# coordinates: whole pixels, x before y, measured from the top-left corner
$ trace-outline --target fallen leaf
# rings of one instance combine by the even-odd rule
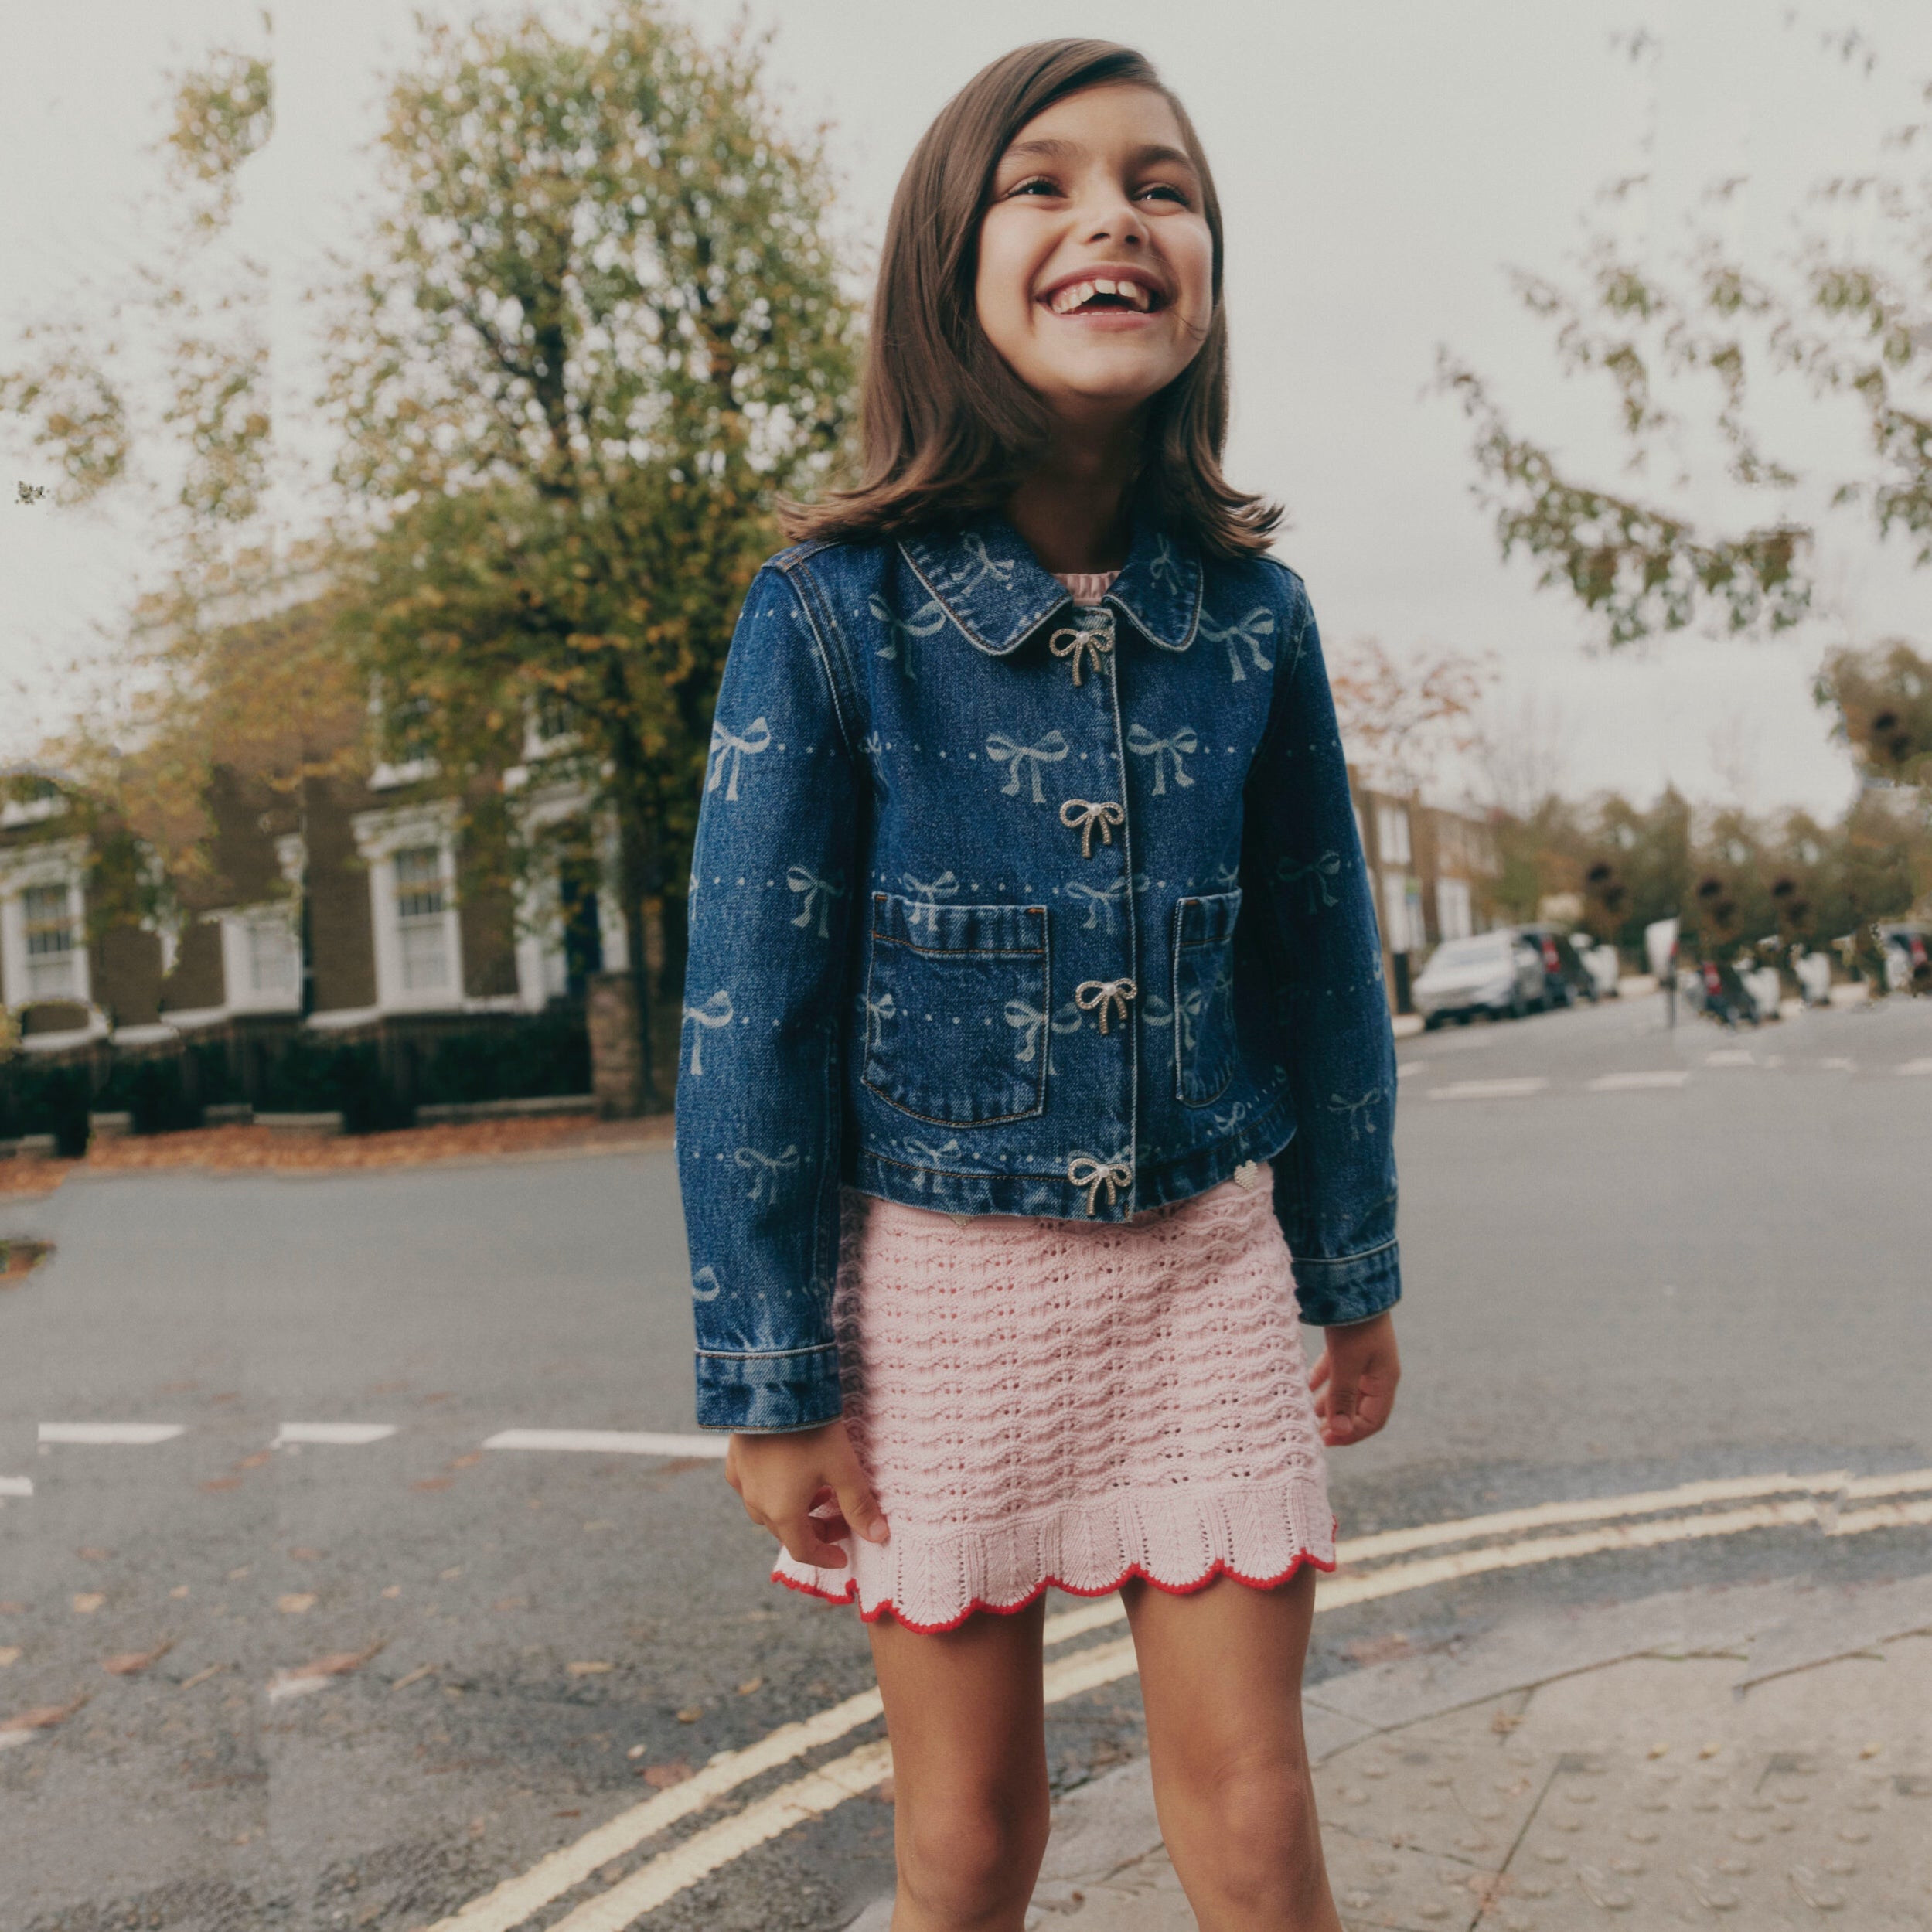
[[[471,1451],[451,1460],[447,1467],[452,1470],[465,1469],[475,1466],[485,1460],[482,1451]]]
[[[567,1674],[574,1676],[585,1676],[608,1673],[615,1668],[613,1663],[601,1661],[580,1661],[567,1663]]]
[[[1409,1657],[1414,1654],[1415,1645],[1408,1633],[1400,1631],[1352,1642],[1343,1647],[1345,1655],[1358,1665],[1368,1666]]]
[[[461,1565],[445,1569],[439,1573],[439,1580],[454,1580],[461,1577],[463,1573]]]
[[[526,1607],[528,1599],[512,1596],[496,1600],[492,1607],[494,1610],[499,1612],[512,1611]]]
[[[77,1552],[77,1555],[85,1560],[95,1561],[104,1560],[109,1558],[112,1553],[108,1550],[100,1546],[82,1546]]]
[[[687,1760],[681,1759],[640,1767],[637,1774],[655,1789],[667,1789],[688,1780],[693,1774],[693,1768]]]
[[[317,1560],[322,1553],[315,1549],[303,1546],[291,1548],[288,1553],[291,1560],[306,1562]]]
[[[755,1676],[739,1683],[736,1688],[738,1694],[748,1695],[755,1693],[763,1687],[764,1678],[761,1676]]]
[[[0,1646],[0,1668],[10,1666],[17,1661],[22,1653],[21,1647],[15,1645]]]
[[[186,1599],[190,1593],[189,1586],[183,1584],[171,1589],[169,1593],[171,1599]]]
[[[369,1661],[384,1647],[386,1640],[380,1640],[359,1652],[329,1654],[306,1664],[278,1671],[267,1688],[270,1701],[278,1702],[325,1687],[329,1681],[352,1671]]]
[[[0,1722],[0,1733],[12,1731],[28,1731],[50,1728],[63,1722],[88,1702],[88,1694],[83,1692],[64,1705],[35,1707]]]
[[[682,1723],[696,1723],[704,1716],[702,1706],[693,1706],[679,1709],[676,1713],[676,1719]]]
[[[271,1451],[264,1450],[254,1453],[243,1459],[233,1466],[237,1470],[245,1470],[264,1466],[272,1460]]]
[[[227,1580],[237,1581],[247,1579],[251,1573],[252,1566],[245,1566],[230,1570],[227,1574]]]
[[[280,1595],[277,1600],[277,1609],[284,1613],[298,1614],[305,1613],[311,1609],[318,1599],[315,1593],[291,1593]]]
[[[72,1608],[76,1613],[90,1614],[97,1610],[106,1600],[104,1593],[95,1592],[77,1593],[72,1598]]]
[[[1493,1714],[1491,1722],[1491,1730],[1499,1735],[1508,1735],[1518,1727],[1523,1721],[1523,1714],[1510,1712],[1499,1709]]]
[[[400,1586],[397,1585],[391,1585],[383,1588],[380,1593],[383,1598],[392,1599],[400,1596],[401,1591]]]
[[[146,1669],[164,1656],[173,1647],[174,1639],[165,1640],[153,1649],[143,1652],[119,1653],[104,1660],[102,1668],[111,1674],[125,1676],[136,1675]]]
[[[431,1662],[417,1666],[393,1682],[390,1687],[392,1692],[406,1688],[434,1674],[439,1667]]]
[[[227,1663],[217,1663],[206,1667],[182,1682],[177,1688],[184,1691],[193,1688],[229,1668]]]
[[[454,1478],[445,1475],[429,1477],[415,1481],[411,1485],[413,1489],[419,1491],[437,1491],[449,1487]]]
[[[241,1477],[236,1476],[230,1476],[205,1481],[199,1485],[202,1489],[207,1491],[220,1491],[237,1489],[241,1485]]]

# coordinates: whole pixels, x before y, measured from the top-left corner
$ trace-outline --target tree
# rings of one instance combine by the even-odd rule
[[[1332,666],[1331,681],[1341,731],[1350,761],[1375,788],[1412,796],[1437,778],[1445,755],[1470,751],[1478,739],[1473,722],[1477,702],[1496,675],[1493,658],[1452,651],[1415,653],[1406,663],[1399,662],[1376,639],[1358,638]]]
[[[1818,703],[1835,712],[1835,735],[1849,747],[1862,776],[1870,783],[1932,787],[1932,660],[1896,638],[1863,650],[1843,647],[1828,654],[1815,691]]]
[[[335,305],[326,400],[342,438],[332,576],[343,588],[340,635],[451,778],[500,773],[520,762],[526,719],[547,706],[572,749],[550,766],[614,819],[632,970],[642,973],[646,901],[666,902],[666,983],[681,979],[682,905],[716,691],[737,606],[759,559],[773,547],[773,497],[807,487],[840,451],[854,369],[856,322],[826,230],[833,186],[817,141],[789,136],[763,90],[761,45],[740,35],[707,47],[648,0],[615,0],[581,39],[561,39],[534,15],[461,29],[426,24],[421,58],[390,89],[380,212]],[[513,864],[536,856],[513,837]]]
[[[1798,244],[1789,256],[1747,262],[1723,232],[1721,216],[1744,183],[1737,177],[1709,183],[1682,249],[1657,267],[1604,219],[1590,224],[1575,281],[1515,270],[1511,278],[1526,308],[1551,327],[1561,368],[1609,380],[1627,482],[1609,482],[1513,426],[1492,381],[1446,347],[1438,352],[1439,385],[1460,400],[1473,425],[1477,496],[1491,513],[1504,556],[1522,550],[1540,564],[1539,584],[1561,588],[1599,618],[1611,646],[1682,628],[1706,614],[1736,632],[1784,629],[1811,614],[1821,540],[1847,527],[1905,541],[1919,567],[1932,561],[1932,258],[1923,240],[1932,209],[1932,177],[1909,178],[1903,162],[1932,139],[1932,114],[1890,130],[1880,163],[1821,181],[1797,216]],[[1771,449],[1767,396],[1794,387],[1819,410],[1845,409],[1863,431],[1867,458],[1852,469],[1804,469]],[[1609,216],[1649,185],[1641,171],[1607,185],[1601,199]],[[1640,30],[1620,41],[1632,60],[1656,63],[1664,50],[1658,36]],[[1854,35],[1831,43],[1871,72],[1869,52]],[[1650,480],[1668,462],[1671,475],[1661,489]]]

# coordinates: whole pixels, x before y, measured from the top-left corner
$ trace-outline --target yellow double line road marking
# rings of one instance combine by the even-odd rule
[[[1481,1574],[1620,1550],[1640,1550],[1762,1529],[1816,1526],[1833,1536],[1932,1525],[1932,1469],[1857,1479],[1842,1473],[1714,1480],[1620,1497],[1561,1502],[1372,1535],[1340,1544],[1341,1572],[1318,1586],[1317,1613]],[[740,1750],[719,1754],[690,1780],[633,1807],[431,1927],[428,1932],[509,1932],[611,1861],[745,1784],[880,1718],[882,1702],[876,1689],[857,1695]],[[550,1932],[622,1932],[646,1913],[760,1845],[877,1787],[891,1771],[889,1745],[880,1739],[836,1758],[667,1850],[555,1923]],[[1134,1673],[1132,1640],[1123,1638],[1054,1661],[1044,1671],[1045,1702],[1055,1704]],[[1125,1609],[1116,1596],[1047,1620],[1044,1641],[1052,1646],[1123,1620]],[[1399,1562],[1388,1559],[1501,1536],[1516,1538]],[[1534,1534],[1585,1522],[1598,1526],[1566,1534]],[[1357,1574],[1354,1566],[1380,1561],[1387,1566]]]

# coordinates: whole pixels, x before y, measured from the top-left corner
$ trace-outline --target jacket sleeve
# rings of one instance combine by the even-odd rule
[[[854,721],[838,699],[827,649],[788,576],[768,565],[753,582],[730,647],[713,727],[690,882],[690,935],[676,1098],[676,1146],[695,1302],[697,1422],[706,1429],[779,1432],[818,1426],[840,1415],[841,1402],[830,1307],[837,1259],[840,1115],[840,1038],[850,923],[857,901],[861,793]]]
[[[1269,722],[1250,776],[1245,804],[1243,877],[1258,884],[1266,915],[1261,924],[1297,1126],[1292,1141],[1274,1158],[1274,1203],[1290,1252],[1303,1320],[1330,1326],[1367,1319],[1392,1306],[1400,1296],[1393,1130],[1397,1081],[1377,920],[1317,628],[1301,580],[1284,572],[1289,598],[1283,636],[1294,640],[1279,657]]]

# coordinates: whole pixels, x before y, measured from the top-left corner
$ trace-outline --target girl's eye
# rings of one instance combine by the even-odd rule
[[[1187,198],[1182,190],[1169,183],[1154,183],[1140,190],[1141,196],[1158,196],[1183,206],[1188,205]]]
[[[1058,184],[1047,176],[1033,176],[1022,181],[1008,190],[1008,197],[1023,195],[1054,195],[1059,192]]]

